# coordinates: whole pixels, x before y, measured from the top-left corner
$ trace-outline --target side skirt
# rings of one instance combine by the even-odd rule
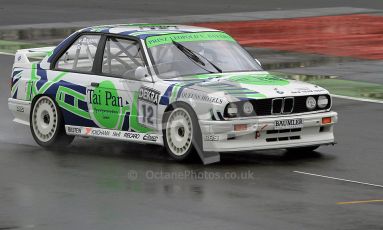
[[[116,130],[105,129],[90,127],[77,126],[65,125],[65,128],[67,135],[71,135],[89,137],[105,138],[109,139],[132,142],[148,144],[154,144],[163,146],[163,140],[162,135],[157,134],[141,133],[124,131]]]

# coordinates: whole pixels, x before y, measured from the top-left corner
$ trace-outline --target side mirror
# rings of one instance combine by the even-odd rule
[[[259,65],[260,66],[262,67],[262,65],[260,61],[258,59],[254,58],[254,59]]]
[[[146,67],[139,66],[135,71],[135,75],[134,75],[136,80],[144,80],[148,77],[150,76]]]

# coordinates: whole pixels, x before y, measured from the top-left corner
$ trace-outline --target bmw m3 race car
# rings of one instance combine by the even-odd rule
[[[334,143],[333,127],[337,120],[337,113],[330,110],[332,101],[328,91],[318,86],[285,78],[264,71],[258,61],[250,56],[232,37],[222,31],[191,26],[142,24],[127,24],[90,27],[75,32],[55,47],[51,47],[20,50],[16,53],[11,82],[11,96],[8,101],[9,108],[15,117],[14,121],[29,126],[34,139],[40,145],[47,148],[60,148],[69,144],[75,136],[99,137],[165,146],[171,157],[177,160],[186,160],[197,152],[205,164],[219,161],[219,153],[250,150],[278,149],[313,150],[319,146]]]

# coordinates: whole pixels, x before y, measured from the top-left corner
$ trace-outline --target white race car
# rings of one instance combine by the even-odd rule
[[[218,161],[220,152],[273,149],[282,148],[311,151],[319,146],[334,143],[333,127],[337,120],[337,113],[331,110],[331,98],[328,91],[318,86],[288,79],[265,72],[257,60],[252,58],[232,37],[221,31],[191,26],[144,24],[126,24],[101,26],[86,28],[73,33],[56,47],[51,47],[19,50],[16,54],[12,73],[11,96],[7,102],[16,122],[29,125],[36,143],[47,148],[60,148],[69,144],[75,136],[89,136],[144,143],[151,143],[164,146],[171,157],[177,160],[188,159],[197,152],[205,164]]]

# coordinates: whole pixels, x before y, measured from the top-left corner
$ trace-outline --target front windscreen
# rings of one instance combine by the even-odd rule
[[[146,44],[154,66],[159,77],[165,79],[199,74],[218,73],[248,71],[258,71],[262,69],[256,61],[232,38],[228,35],[222,32],[200,32],[196,33],[187,33],[173,34],[153,36],[146,39]]]

